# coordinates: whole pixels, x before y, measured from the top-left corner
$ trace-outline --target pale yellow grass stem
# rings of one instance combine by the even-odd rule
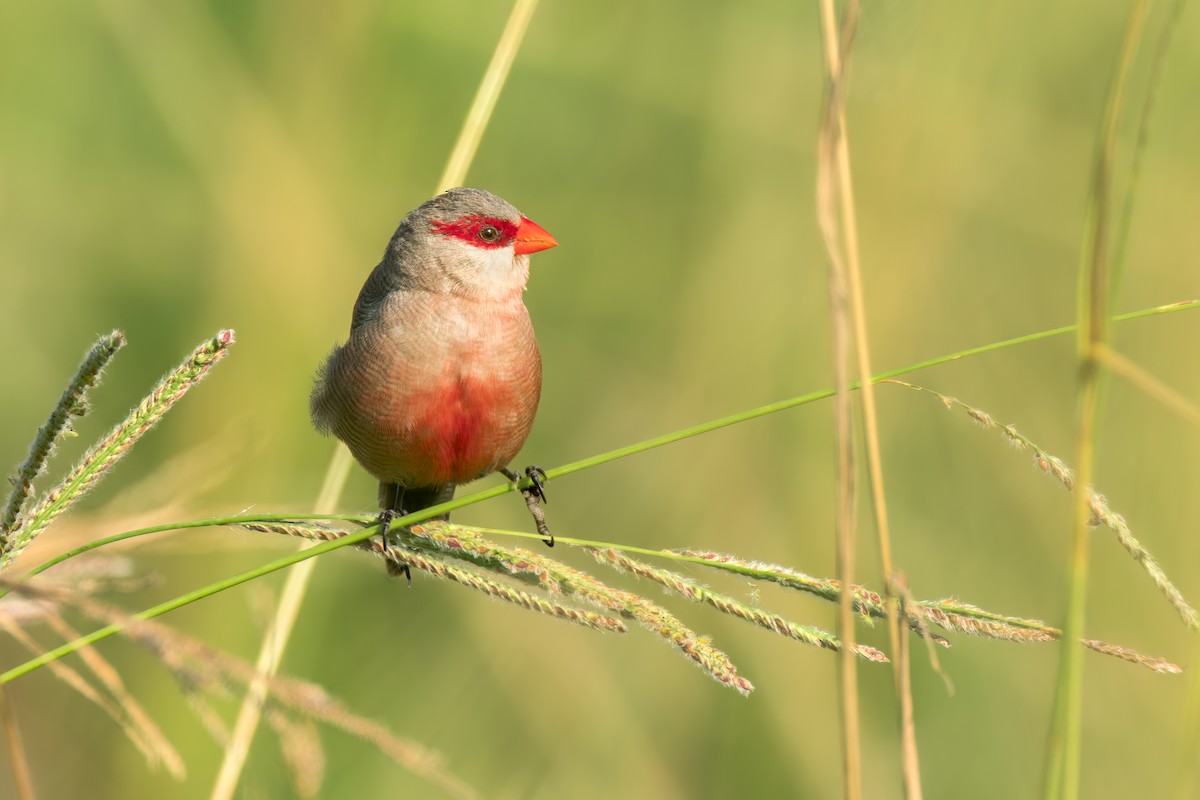
[[[1104,343],[1097,345],[1096,355],[1104,365],[1165,407],[1178,414],[1193,425],[1200,428],[1200,407],[1190,401],[1183,395],[1142,367]]]
[[[260,721],[269,678],[275,674],[290,636],[317,560],[309,559],[299,564],[290,572],[282,593],[279,606],[265,634],[256,665],[258,676],[251,684],[243,701],[225,752],[223,763],[211,796],[212,800],[229,800],[236,788],[255,732]],[[537,4],[537,0],[517,0],[472,104],[437,188],[438,193],[462,183],[476,152]],[[351,457],[345,446],[339,443],[329,465],[315,509],[315,513],[333,513],[350,471]]]
[[[844,86],[846,65],[842,60],[848,36],[839,37],[834,28],[834,6],[832,0],[822,0],[820,7],[828,69],[833,85],[832,124],[836,125],[830,154],[836,175],[836,194],[848,299],[862,398],[862,413],[868,472],[887,601],[888,633],[894,660],[894,672],[901,719],[901,741],[905,794],[908,800],[919,800],[922,794],[909,680],[906,674],[908,659],[902,657],[898,602],[895,587],[897,576],[892,559],[888,516],[883,481],[876,409],[862,284],[855,205],[844,109]],[[857,14],[857,4],[852,0],[847,6],[845,30],[852,31]]]

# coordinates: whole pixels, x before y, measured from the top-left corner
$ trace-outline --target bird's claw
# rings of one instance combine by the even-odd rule
[[[388,508],[382,510],[379,516],[380,532],[383,553],[388,574],[392,577],[398,577],[403,574],[411,588],[411,573],[409,565],[399,563],[387,558],[387,551],[391,526],[394,519],[404,516],[408,513],[401,509]]]
[[[529,491],[537,496],[541,503],[548,504],[548,498],[546,494],[544,485],[548,478],[546,473],[540,466],[532,465],[525,468],[525,473],[531,483]]]
[[[544,485],[548,478],[546,473],[540,466],[530,466],[525,469],[525,476],[530,480],[530,486],[521,489],[519,485],[521,477],[519,473],[503,467],[500,471],[508,480],[517,485],[525,501],[539,534],[544,537],[543,541],[549,548],[554,546],[555,540],[546,523],[542,504],[548,503]]]

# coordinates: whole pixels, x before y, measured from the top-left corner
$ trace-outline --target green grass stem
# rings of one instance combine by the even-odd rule
[[[824,389],[724,417],[573,462],[547,471],[548,478],[560,477],[681,440],[832,396],[835,390]],[[324,543],[293,553],[262,566],[209,585],[140,612],[134,619],[149,619],[324,553],[367,539],[377,530],[373,526],[338,540]],[[1063,326],[949,354],[878,374],[872,380],[876,382],[995,350],[1045,339],[1071,332],[1076,326]],[[97,547],[137,536],[179,528],[202,527],[243,522],[245,517],[216,517],[193,522],[159,525],[115,535],[80,546],[30,571],[29,576],[35,575],[56,564]],[[109,625],[1,674],[0,683],[7,683],[48,663],[119,632],[120,627]],[[397,526],[407,525],[514,491],[513,484],[502,483],[395,520]],[[1113,321],[1124,321],[1200,307],[1200,299],[1159,306],[1115,316]],[[362,521],[362,515],[317,515],[258,515],[256,519],[292,520],[299,518]],[[630,552],[659,553],[638,548],[624,548]],[[602,543],[586,542],[598,546],[613,546]]]
[[[1122,115],[1127,84],[1149,9],[1149,0],[1137,0],[1131,11],[1097,139],[1078,275],[1076,348],[1079,360],[1079,374],[1076,470],[1079,484],[1087,488],[1093,484],[1095,441],[1103,371],[1100,351],[1107,340],[1108,312],[1111,300],[1111,224],[1114,163],[1118,125]],[[1044,787],[1045,800],[1077,800],[1079,792],[1082,739],[1083,673],[1082,649],[1076,644],[1085,630],[1089,565],[1091,511],[1086,491],[1076,492],[1072,541],[1069,553],[1064,637],[1055,689],[1055,705],[1048,743]]]

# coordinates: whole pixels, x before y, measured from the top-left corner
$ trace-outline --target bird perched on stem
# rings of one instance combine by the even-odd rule
[[[556,246],[555,238],[504,200],[479,188],[456,188],[434,197],[406,216],[394,234],[383,257],[364,283],[354,308],[347,342],[335,347],[319,371],[309,402],[314,427],[343,441],[357,461],[379,481],[385,542],[391,517],[450,501],[457,486],[500,470],[514,483],[521,477],[507,468],[529,434],[540,398],[541,360],[529,315],[522,298],[529,274],[530,254]],[[538,503],[545,500],[539,468],[527,468],[530,486],[522,491],[540,532],[553,544]]]

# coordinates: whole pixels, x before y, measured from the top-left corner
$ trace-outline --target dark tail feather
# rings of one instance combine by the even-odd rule
[[[381,508],[397,510],[402,510],[407,513],[413,513],[453,499],[456,487],[452,484],[428,487],[405,488],[393,483],[380,483],[379,500]],[[449,521],[449,512],[434,518]]]

